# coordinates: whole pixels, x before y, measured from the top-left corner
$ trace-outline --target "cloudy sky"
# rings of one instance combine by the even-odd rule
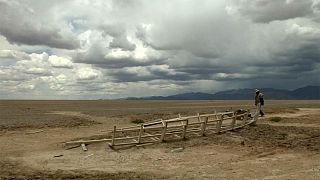
[[[222,90],[247,87],[252,88],[267,87],[291,89],[308,85],[320,85],[320,0],[57,0],[53,1],[35,0],[0,0],[0,99],[84,99],[115,98],[131,96],[167,95],[185,92],[216,92]]]

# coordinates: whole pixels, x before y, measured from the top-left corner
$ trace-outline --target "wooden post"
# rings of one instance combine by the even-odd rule
[[[197,113],[199,123],[200,121],[201,123],[201,118],[199,113]]]
[[[87,151],[86,145],[82,143],[81,146],[83,150],[83,151]]]
[[[219,118],[217,114],[216,110],[214,110],[214,114],[215,114],[217,120]]]
[[[205,117],[205,120],[202,122],[201,127],[201,135],[204,136],[205,136],[205,133],[206,127],[209,117]]]
[[[234,112],[234,118],[232,119],[231,126],[232,130],[234,128],[237,117],[237,112]]]
[[[247,110],[244,115],[243,122],[242,121],[243,125],[245,125],[248,119],[248,112],[250,111]]]
[[[224,116],[225,115],[221,115],[221,119],[217,122],[217,132],[219,133],[221,130],[222,123]]]
[[[167,128],[167,122],[166,121],[162,121],[163,123],[163,128],[160,141],[163,142],[165,140],[165,136]]]
[[[190,119],[187,119],[186,123],[183,127],[183,129],[182,138],[185,139],[186,135],[187,125],[188,127],[188,120]]]
[[[141,138],[143,131],[143,125],[141,123],[140,128],[138,140],[139,145],[141,142]]]
[[[114,146],[115,142],[116,130],[116,126],[114,126],[112,139],[111,144],[111,146]]]

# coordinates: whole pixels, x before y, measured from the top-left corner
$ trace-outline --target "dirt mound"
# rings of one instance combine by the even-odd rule
[[[233,132],[229,132],[221,135],[211,136],[204,139],[208,140],[208,141],[223,145],[239,145],[249,147],[253,149],[266,148],[270,148],[272,149],[277,148],[292,149],[304,151],[304,150],[313,151],[320,151],[320,132],[318,128],[293,127],[291,126],[273,126],[264,124],[260,124],[254,127],[250,126],[246,127]]]
[[[157,175],[135,172],[121,172],[113,173],[97,171],[70,170],[57,170],[53,171],[47,170],[39,170],[33,169],[29,167],[24,166],[17,162],[8,160],[0,160],[0,179],[24,179],[22,180],[31,179],[70,179],[90,179],[94,180],[107,179],[154,179],[156,176],[158,180],[161,176]],[[165,177],[161,178],[165,180]]]
[[[37,116],[33,116],[33,118],[29,117],[24,118],[26,119],[21,120],[1,119],[0,124],[0,131],[11,130],[15,130],[27,128],[36,128],[55,127],[69,127],[82,126],[86,126],[99,123],[87,118],[73,116],[53,115],[46,115],[46,116],[42,118],[42,114]]]

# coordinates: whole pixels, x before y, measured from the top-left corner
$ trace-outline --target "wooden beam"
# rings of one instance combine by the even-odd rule
[[[236,113],[235,111],[234,116],[231,123],[231,129],[233,129],[234,128],[237,117],[237,111]]]
[[[83,151],[87,151],[86,145],[85,144],[81,144],[81,146],[83,150]]]
[[[186,125],[183,126],[182,138],[185,139],[186,137],[186,132],[188,124],[187,122],[188,122],[187,120]]]
[[[165,121],[163,121],[163,128],[161,137],[160,141],[163,142],[165,139],[165,137],[167,129],[167,122]]]
[[[89,144],[99,142],[105,142],[110,141],[111,143],[112,139],[97,139],[95,140],[84,140],[74,141],[66,142],[65,145],[74,145]]]
[[[248,119],[248,110],[244,115],[243,121],[242,125],[245,125]]]
[[[138,140],[138,143],[141,143],[141,138],[143,131],[143,125],[141,125],[140,128]]]
[[[220,120],[217,122],[217,126],[216,129],[217,127],[217,132],[220,132],[223,120],[224,116],[225,115],[221,115],[221,116]]]
[[[111,146],[115,145],[115,141],[116,131],[116,126],[114,126],[112,139],[111,144]]]
[[[204,136],[205,136],[205,133],[207,124],[209,117],[206,117],[204,121],[202,122],[201,129],[201,135]]]

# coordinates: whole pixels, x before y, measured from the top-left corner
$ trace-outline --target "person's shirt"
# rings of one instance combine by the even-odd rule
[[[256,106],[259,102],[260,104],[262,100],[263,102],[263,94],[261,93],[257,94],[259,95],[255,95],[255,104]]]

